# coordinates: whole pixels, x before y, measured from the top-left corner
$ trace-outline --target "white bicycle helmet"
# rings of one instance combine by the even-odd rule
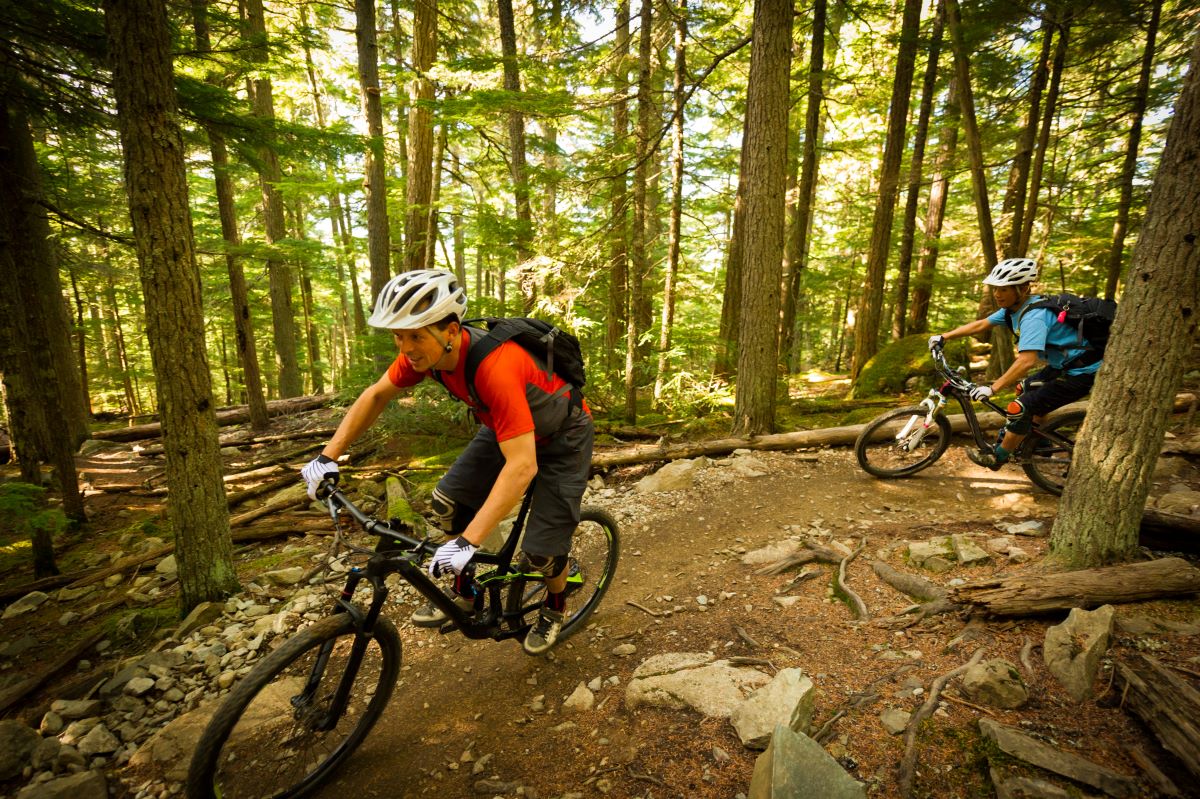
[[[467,309],[466,296],[453,273],[441,270],[415,270],[400,274],[389,281],[377,297],[374,311],[367,321],[372,327],[388,329],[412,329],[421,328],[440,321],[450,315],[455,315],[461,321]]]
[[[1036,260],[1025,258],[1010,258],[1000,261],[983,281],[986,286],[1013,286],[1028,283],[1038,279],[1038,269]]]

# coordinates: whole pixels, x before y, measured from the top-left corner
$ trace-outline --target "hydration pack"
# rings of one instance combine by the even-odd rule
[[[571,406],[582,408],[583,397],[582,388],[586,382],[583,358],[579,342],[575,336],[545,321],[536,318],[520,317],[506,318],[486,317],[466,320],[462,323],[470,330],[471,342],[466,354],[465,379],[473,401],[477,407],[484,408],[475,389],[475,378],[481,362],[505,341],[513,341],[526,350],[547,374],[556,374],[569,385]]]
[[[1084,353],[1078,355],[1066,364],[1063,368],[1077,368],[1101,361],[1111,333],[1111,328],[1117,312],[1117,302],[1095,297],[1086,297],[1065,293],[1040,299],[1030,304],[1021,312],[1021,316],[1033,309],[1044,308],[1054,312],[1058,323],[1068,325],[1076,331],[1076,346],[1085,349]],[[1011,312],[1006,310],[1006,321],[1010,330],[1015,330],[1015,321]],[[1065,349],[1059,345],[1056,349]]]

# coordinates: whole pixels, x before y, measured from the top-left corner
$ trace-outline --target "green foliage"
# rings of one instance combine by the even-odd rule
[[[45,508],[45,488],[22,482],[7,482],[0,485],[0,532],[24,537],[39,533],[46,533],[53,536],[63,532],[68,526],[68,519],[60,508]]]
[[[849,396],[857,398],[903,393],[908,380],[914,376],[925,378],[931,383],[935,374],[927,346],[928,337],[924,334],[914,334],[892,342],[879,351],[864,367]],[[969,363],[969,348],[967,339],[956,339],[947,343],[945,351],[947,359],[951,366]]]

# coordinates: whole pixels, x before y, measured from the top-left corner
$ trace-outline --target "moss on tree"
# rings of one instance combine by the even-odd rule
[[[904,393],[906,381],[913,377],[922,377],[931,386],[936,382],[935,371],[928,350],[926,334],[914,334],[892,342],[886,346],[867,362],[851,390],[849,397],[859,399],[869,397]],[[948,342],[945,350],[948,362],[953,366],[969,364],[969,346],[966,338]]]

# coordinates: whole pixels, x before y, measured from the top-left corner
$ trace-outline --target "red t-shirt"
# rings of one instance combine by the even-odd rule
[[[465,369],[471,334],[463,328],[458,363],[452,371],[438,370],[441,380],[449,392],[474,410],[480,422],[494,431],[499,443],[532,431],[540,441],[558,431],[569,410],[568,397],[557,392],[568,384],[556,374],[547,374],[524,348],[514,342],[504,342],[481,362],[476,374],[475,389],[483,408],[475,404],[466,385]],[[392,383],[401,388],[416,385],[429,374],[414,369],[405,355],[399,354],[389,368],[387,374]]]

